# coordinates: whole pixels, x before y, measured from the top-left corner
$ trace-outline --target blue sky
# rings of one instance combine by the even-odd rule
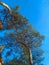
[[[17,5],[20,5],[20,10],[19,11],[23,16],[27,17],[30,21],[30,23],[32,26],[33,27],[43,35],[45,36],[45,40],[43,42],[43,46],[42,47],[44,50],[45,51],[44,56],[45,56],[44,65],[49,65],[49,0],[3,0],[3,2],[7,3],[11,8]]]

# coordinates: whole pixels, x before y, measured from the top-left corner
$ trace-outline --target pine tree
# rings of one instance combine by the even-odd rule
[[[11,50],[5,54],[7,55],[5,56],[7,61],[6,60],[7,64],[8,65],[12,65],[10,64],[17,65],[42,65],[41,61],[45,58],[42,57],[43,51],[41,48],[42,44],[42,40],[44,39],[44,36],[40,35],[40,33],[33,29],[32,28],[30,24],[29,25],[29,20],[27,19],[19,13],[17,9],[19,7],[17,7],[14,9],[10,12],[9,13],[7,9],[4,9],[2,12],[2,13],[4,16],[4,18],[2,20],[2,24],[3,28],[0,30],[6,30],[5,36],[2,38],[1,39],[3,44],[5,44],[5,48],[7,49],[8,48]],[[18,60],[15,56],[12,58],[12,60],[8,60],[8,58],[6,58],[11,56],[9,55],[13,55],[14,52],[17,56],[17,52],[20,56]],[[4,49],[3,54],[5,51]]]

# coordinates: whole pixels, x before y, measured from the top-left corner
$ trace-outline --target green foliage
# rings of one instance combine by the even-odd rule
[[[41,62],[42,60],[43,62],[43,58],[41,57],[43,53],[43,50],[41,49],[42,43],[43,38],[44,40],[44,36],[40,35],[40,33],[35,30],[34,31],[29,23],[28,19],[25,18],[25,17],[18,13],[17,9],[20,7],[18,7],[14,9],[14,11],[13,9],[11,13],[8,13],[9,17],[8,16],[4,19],[6,19],[5,24],[6,22],[6,25],[4,29],[9,30],[4,34],[6,34],[5,39],[6,40],[8,41],[8,44],[5,46],[11,49],[13,53],[14,52],[16,55],[17,53],[20,54],[20,58],[19,59],[15,58],[8,63],[7,64],[7,65],[30,65],[29,62],[29,58],[28,49],[26,47],[22,46],[22,44],[26,45],[30,48],[32,52],[32,57],[33,55],[32,60],[34,63],[34,65],[38,64],[36,65],[42,65]],[[6,57],[8,57],[8,54],[6,54]],[[12,33],[11,29],[12,30],[14,31]],[[21,44],[18,43],[22,42],[21,43]],[[9,31],[10,31],[11,32],[7,32]],[[17,48],[18,46],[18,50]],[[8,60],[6,61],[8,62]],[[6,14],[6,13],[5,12],[5,14]],[[20,50],[19,51],[19,49],[20,49]],[[14,51],[13,52],[13,50],[14,50]],[[10,51],[10,53],[11,53],[11,52]],[[6,65],[6,64],[5,64],[5,65]]]

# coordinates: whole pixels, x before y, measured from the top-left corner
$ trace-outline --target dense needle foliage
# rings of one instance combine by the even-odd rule
[[[28,47],[31,51],[32,57],[33,65],[42,65],[41,61],[45,58],[42,57],[43,51],[41,48],[42,44],[42,40],[44,39],[44,36],[40,35],[40,33],[33,29],[29,23],[29,20],[27,19],[18,12],[18,7],[14,8],[16,9],[12,9],[11,13],[10,11],[9,13],[7,9],[5,9],[0,12],[1,16],[0,14],[1,20],[0,19],[1,22],[0,31],[4,33],[5,34],[1,37],[0,38],[0,45],[5,45],[5,49],[4,47],[2,54],[2,57],[5,63],[5,65],[31,65],[30,60]]]

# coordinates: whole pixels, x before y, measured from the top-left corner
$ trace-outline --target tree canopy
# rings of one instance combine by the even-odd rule
[[[43,51],[41,48],[42,44],[43,39],[44,41],[44,36],[40,34],[40,33],[33,29],[29,23],[29,20],[23,16],[23,15],[19,13],[17,9],[18,9],[18,6],[14,8],[14,10],[13,8],[11,12],[8,12],[7,8],[6,10],[5,8],[2,12],[1,10],[1,15],[3,16],[0,16],[1,17],[1,21],[2,29],[0,26],[0,30],[3,31],[4,31],[4,35],[5,36],[1,37],[0,38],[1,45],[5,45],[5,47],[2,53],[2,56],[5,63],[5,65],[7,64],[8,65],[42,65],[42,62],[41,61],[45,58],[42,57]]]

